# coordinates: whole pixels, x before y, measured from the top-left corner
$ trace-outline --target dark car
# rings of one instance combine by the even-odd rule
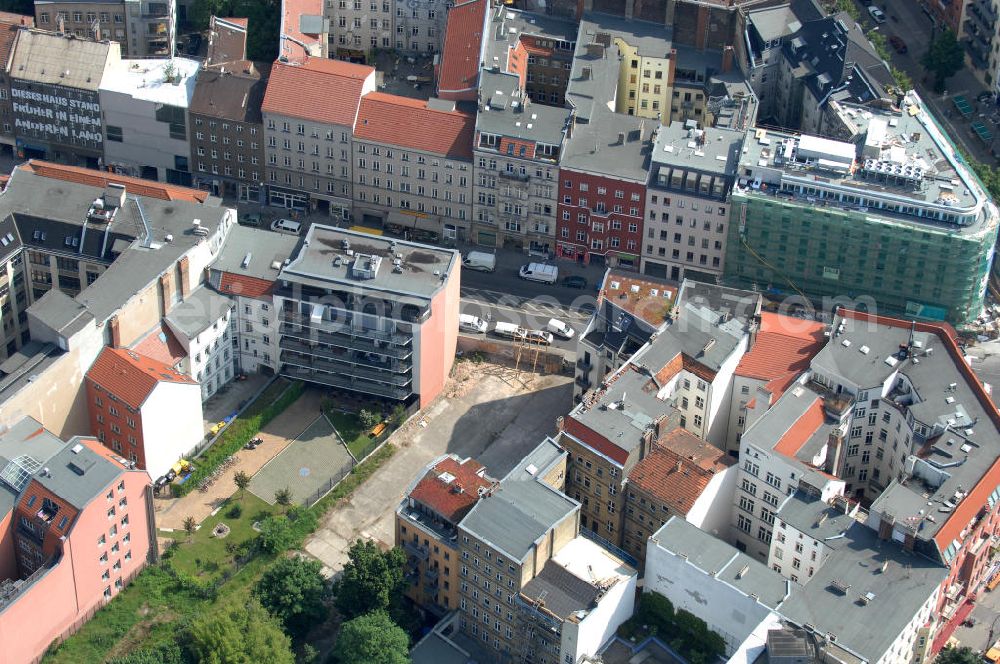
[[[903,54],[907,53],[908,49],[907,45],[900,37],[893,35],[888,40],[890,44],[898,53]]]
[[[581,276],[567,276],[562,281],[562,285],[569,288],[580,289],[585,289],[588,283],[587,279]]]

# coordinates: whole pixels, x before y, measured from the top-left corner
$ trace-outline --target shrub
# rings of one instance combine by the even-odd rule
[[[370,429],[376,426],[381,420],[380,414],[374,411],[363,409],[358,413],[358,417],[364,429]]]
[[[242,505],[238,503],[234,503],[226,512],[227,517],[234,519],[239,519],[242,515],[243,510]]]
[[[266,552],[274,554],[287,550],[295,543],[296,536],[288,519],[282,516],[269,516],[260,523],[260,533],[257,539],[259,546]]]

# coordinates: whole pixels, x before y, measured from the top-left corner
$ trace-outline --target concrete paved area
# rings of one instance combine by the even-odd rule
[[[264,443],[253,450],[240,450],[234,455],[238,461],[220,475],[205,493],[196,489],[182,498],[154,498],[154,509],[157,528],[182,529],[184,520],[191,515],[199,524],[236,491],[234,475],[241,470],[252,476],[271,459],[287,447],[319,414],[322,392],[307,388],[299,399],[267,425],[259,434]]]
[[[275,492],[287,487],[291,492],[293,504],[310,504],[318,498],[317,492],[325,493],[353,468],[353,460],[340,437],[325,416],[320,414],[294,441],[262,467],[253,477],[249,488],[252,493],[270,504],[275,504]]]
[[[572,403],[572,381],[564,376],[526,376],[528,389],[510,377],[510,372],[492,365],[460,363],[456,375],[442,396],[393,435],[391,440],[400,450],[347,500],[333,508],[326,516],[320,528],[306,543],[305,548],[335,574],[342,569],[350,543],[358,537],[371,538],[387,546],[392,546],[394,512],[409,486],[428,462],[447,452],[474,457],[486,465],[488,473],[499,478],[506,474],[519,459],[555,430],[555,418],[569,410]]]
[[[208,433],[211,427],[239,409],[240,404],[251,399],[271,378],[260,374],[251,374],[244,381],[236,380],[230,383],[225,391],[219,391],[203,403],[204,431]]]

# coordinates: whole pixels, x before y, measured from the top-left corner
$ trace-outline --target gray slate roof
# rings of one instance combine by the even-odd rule
[[[95,318],[84,306],[67,295],[57,288],[52,288],[30,306],[29,313],[47,326],[64,336],[68,338],[92,322]]]
[[[63,36],[39,30],[21,30],[9,68],[10,78],[39,83],[43,83],[97,92],[108,64],[120,59],[120,45],[115,42],[97,42],[76,38],[72,35]]]
[[[206,287],[202,286],[196,289],[181,303],[175,306],[165,318],[174,331],[182,333],[190,339],[195,337],[217,321],[228,311],[234,307],[234,302],[229,296],[221,295]]]
[[[77,446],[79,440],[75,438],[64,445],[63,449],[50,458],[46,466],[49,472],[43,477],[40,472],[34,475],[35,480],[61,498],[78,509],[85,507],[91,500],[105,492],[107,488],[125,469],[124,465],[117,464],[94,452],[84,445]]]
[[[579,504],[563,494],[540,482],[502,482],[493,494],[480,499],[458,527],[501,551],[514,560],[521,561],[528,555],[536,541],[565,518],[570,518],[579,508]]]
[[[590,610],[595,604],[601,593],[599,589],[550,559],[546,562],[541,571],[522,588],[521,593],[530,600],[539,600],[544,608],[563,619],[567,618],[577,611]]]

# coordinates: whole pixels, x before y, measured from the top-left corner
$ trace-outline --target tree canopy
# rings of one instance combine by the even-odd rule
[[[258,539],[260,547],[265,551],[271,553],[279,553],[288,549],[294,542],[295,537],[288,519],[284,516],[272,516],[265,518],[260,524],[260,532]]]
[[[934,87],[935,92],[941,93],[944,89],[945,81],[963,67],[965,54],[962,45],[958,42],[954,33],[949,30],[944,30],[932,40],[927,51],[924,55],[921,62],[925,68],[935,76]]]
[[[271,664],[294,664],[290,639],[281,629],[277,621],[257,601],[252,601],[244,607],[236,606],[214,611],[194,621],[189,630],[188,647],[195,660],[203,664],[245,664],[249,662],[267,662]]]
[[[336,589],[336,607],[344,618],[348,619],[377,610],[388,610],[395,599],[401,596],[405,586],[404,573],[405,555],[401,549],[395,548],[383,553],[373,542],[359,539],[351,547],[348,553],[349,558]]]
[[[278,56],[278,48],[281,4],[279,0],[192,0],[188,12],[188,20],[195,30],[202,31],[208,29],[211,16],[248,18],[247,54],[250,60],[271,62]],[[8,3],[14,0],[0,0]]]
[[[970,647],[963,646],[961,647],[947,647],[941,650],[935,660],[935,664],[982,664],[982,658],[977,655]]]
[[[314,624],[322,620],[327,612],[324,601],[328,593],[328,588],[325,580],[321,574],[321,564],[316,561],[296,557],[281,559],[273,566],[266,571],[255,587],[254,593],[259,599],[264,608],[281,621],[287,630],[295,635],[306,631]]]
[[[343,624],[333,651],[333,656],[338,664],[408,664],[410,660],[408,655],[409,641],[407,634],[393,622],[385,611],[375,611],[355,618]]]

